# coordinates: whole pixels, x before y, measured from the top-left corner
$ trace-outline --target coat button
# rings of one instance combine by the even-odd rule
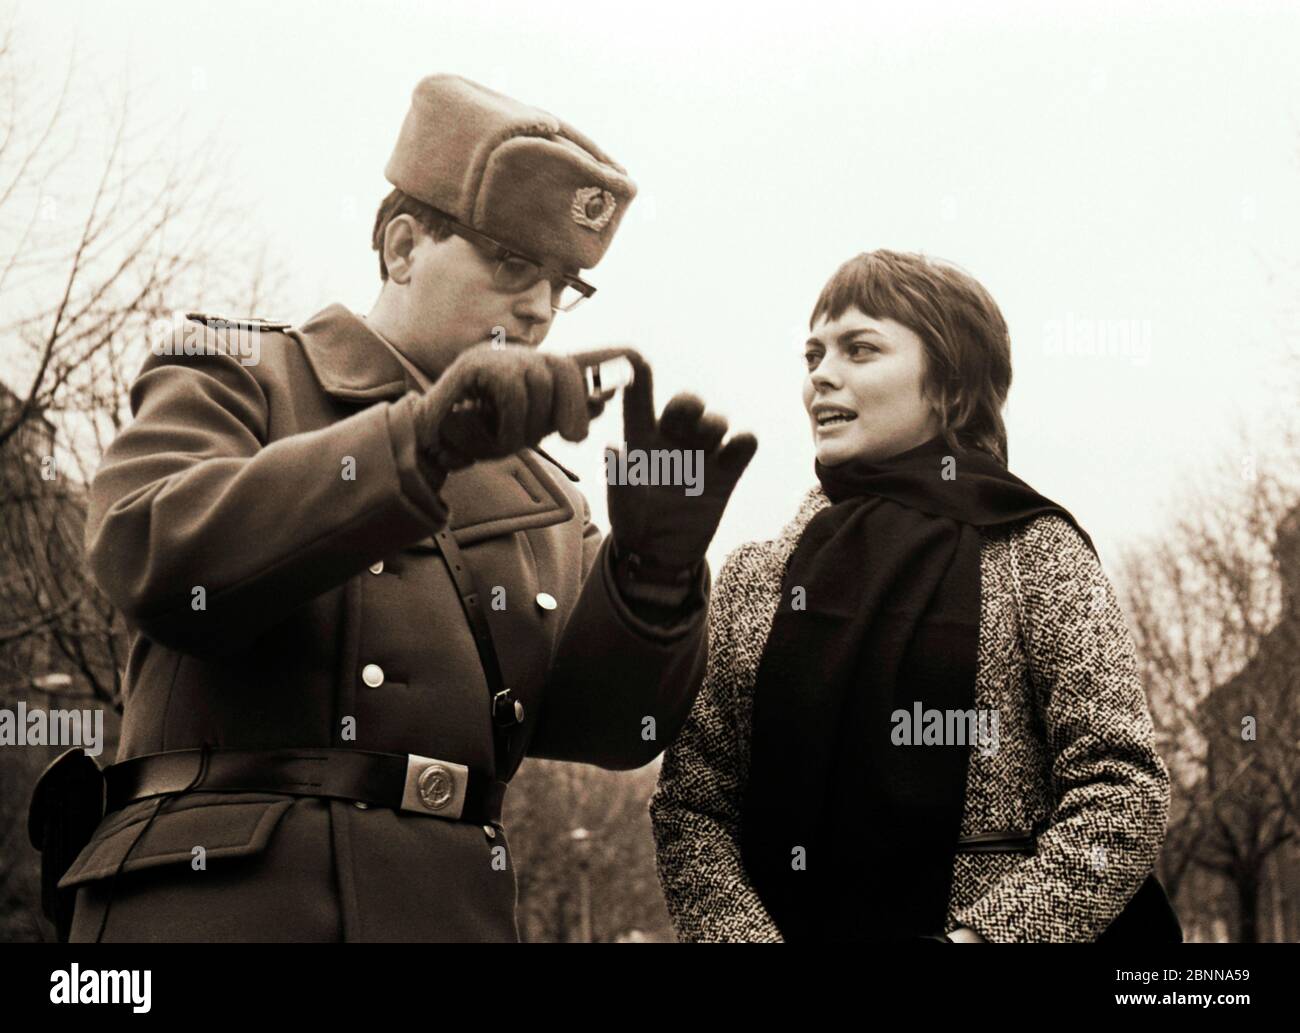
[[[367,686],[372,688],[379,687],[384,682],[384,673],[381,667],[375,664],[366,664],[362,671],[362,680]]]
[[[547,592],[541,592],[536,595],[535,599],[536,603],[541,609],[549,611],[555,610],[558,604],[555,598]]]
[[[365,802],[361,801],[354,801],[354,805],[357,809],[364,810],[368,809],[369,805]]]
[[[489,839],[496,839],[496,830],[492,825],[488,824],[483,826],[483,831]]]
[[[378,575],[383,573],[384,565],[382,560],[370,565],[369,570],[371,574]]]

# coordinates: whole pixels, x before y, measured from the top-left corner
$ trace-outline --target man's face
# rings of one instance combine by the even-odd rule
[[[544,278],[530,288],[509,294],[493,284],[496,261],[467,240],[454,234],[439,242],[411,220],[415,235],[407,267],[400,271],[405,332],[401,347],[407,357],[429,375],[435,378],[462,352],[478,344],[500,340],[511,344],[538,346],[549,332],[553,316],[551,284]]]

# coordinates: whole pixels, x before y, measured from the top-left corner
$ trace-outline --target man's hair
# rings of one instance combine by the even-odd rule
[[[381,203],[376,216],[372,237],[372,246],[379,254],[381,280],[387,281],[388,273],[383,253],[384,236],[388,225],[395,217],[405,214],[414,217],[421,226],[430,233],[435,241],[445,240],[450,234],[449,218],[434,208],[398,189],[393,189]]]
[[[822,290],[811,315],[810,327],[824,317],[837,320],[851,306],[876,319],[893,319],[919,335],[925,350],[924,392],[935,406],[943,437],[953,450],[978,449],[1007,465],[1006,432],[1001,413],[1012,379],[1008,327],[994,299],[973,277],[953,265],[921,254],[881,250],[857,255],[841,265]]]

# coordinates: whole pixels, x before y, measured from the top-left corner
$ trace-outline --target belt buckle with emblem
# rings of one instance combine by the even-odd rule
[[[466,766],[449,761],[409,754],[401,810],[405,812],[432,815],[453,820],[460,819],[463,810],[468,781],[469,771]]]

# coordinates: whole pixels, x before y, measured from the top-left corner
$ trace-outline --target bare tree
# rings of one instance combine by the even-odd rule
[[[141,126],[132,112],[133,91],[124,83],[120,97],[74,113],[76,58],[72,57],[49,105],[25,105],[17,90],[27,79],[17,66],[11,29],[0,43],[0,159],[0,354],[13,381],[0,389],[0,459],[6,471],[0,487],[6,530],[0,549],[4,583],[0,596],[0,644],[44,635],[97,699],[113,704],[119,699],[122,637],[111,608],[82,573],[80,545],[84,489],[105,448],[128,417],[127,387],[161,328],[171,325],[175,305],[235,301],[245,313],[260,307],[266,278],[261,253],[240,234],[244,223],[224,210],[207,155],[221,152],[216,147],[185,146],[179,124]]]
[[[108,444],[129,418],[128,386],[177,306],[257,313],[271,276],[257,242],[244,236],[246,224],[224,204],[208,156],[222,154],[219,147],[183,144],[182,114],[172,124],[149,124],[136,115],[130,83],[101,96],[83,91],[74,54],[47,97],[24,95],[43,79],[19,62],[12,27],[0,37],[0,357],[7,383],[0,383],[0,706],[22,697],[32,706],[94,706],[108,710],[107,736],[115,742],[126,641],[120,617],[86,572],[83,551],[86,487]],[[1,750],[0,839],[0,938],[49,936],[38,914],[35,856],[25,844],[26,793],[53,749]]]
[[[1216,485],[1193,492],[1168,534],[1126,556],[1121,581],[1161,746],[1173,780],[1174,796],[1161,873],[1172,895],[1194,868],[1213,872],[1226,879],[1235,891],[1239,941],[1257,938],[1260,885],[1268,859],[1295,836],[1300,775],[1300,577],[1300,497],[1290,473],[1300,452],[1293,436],[1283,435],[1279,456],[1265,464],[1247,448],[1221,472]],[[1183,900],[1181,907],[1196,907],[1195,900]]]

